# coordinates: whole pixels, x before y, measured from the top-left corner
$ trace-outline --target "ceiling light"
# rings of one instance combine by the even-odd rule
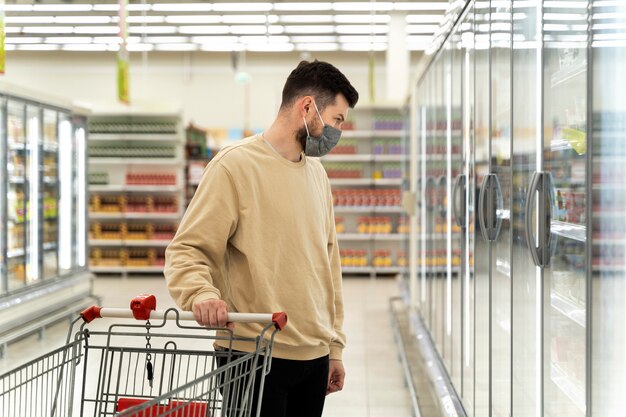
[[[432,36],[407,36],[406,39],[408,43],[427,43],[427,44],[431,42],[433,38]]]
[[[432,11],[439,10],[445,11],[447,9],[449,2],[417,2],[414,1],[410,2],[398,2],[394,3],[394,10],[408,11],[425,10],[423,11],[434,10]]]
[[[51,24],[55,22],[54,17],[50,16],[6,16],[4,21],[8,24]]]
[[[130,12],[140,12],[149,11],[151,6],[148,4],[128,4],[127,7],[127,11]]]
[[[274,35],[281,34],[285,32],[285,30],[283,26],[279,25],[271,25],[273,26],[269,26],[268,31],[269,34]]]
[[[393,9],[393,3],[389,2],[336,2],[332,4],[333,10],[340,11],[389,11]]]
[[[387,43],[347,43],[341,45],[341,49],[347,51],[383,51],[387,49]]]
[[[223,15],[222,18],[222,22],[228,24],[265,24],[267,20],[264,15]]]
[[[107,16],[57,16],[53,19],[55,23],[64,24],[107,24],[111,22],[111,17]]]
[[[48,37],[45,39],[45,43],[51,44],[63,44],[67,43],[78,44],[87,44],[92,42],[92,37]]]
[[[406,22],[410,24],[423,23],[440,23],[443,19],[444,15],[428,15],[422,14],[424,15],[407,15],[406,18]]]
[[[144,34],[167,34],[176,33],[176,27],[168,26],[131,26],[129,29],[129,33]]]
[[[119,34],[119,27],[115,26],[78,26],[74,28],[74,33],[81,34]]]
[[[221,22],[221,17],[218,15],[179,15],[177,16],[167,16],[165,19],[166,22],[172,24],[213,24]]]
[[[438,28],[438,26],[436,25],[408,25],[406,28],[406,32],[410,34],[417,34],[426,33],[431,34],[435,32]]]
[[[238,39],[245,44],[262,43],[289,43],[289,36],[242,36]]]
[[[32,26],[30,27],[25,27],[21,30],[25,33],[45,33],[56,34],[73,33],[74,28],[70,26]]]
[[[358,35],[354,36],[339,36],[338,42],[342,43],[382,43],[387,42],[387,36],[369,36]]]
[[[177,43],[173,43],[175,44],[157,44],[156,46],[156,50],[161,51],[194,51],[198,49],[198,45],[191,43],[185,43],[181,44]]]
[[[59,49],[59,45],[47,44],[34,44],[30,45],[26,44],[24,45],[19,45],[18,50],[40,51],[48,51],[57,50]]]
[[[94,4],[93,6],[93,10],[96,11],[119,11],[119,4]]]
[[[407,49],[411,51],[426,51],[430,45],[430,43],[410,43],[412,44],[407,44]]]
[[[229,29],[227,26],[217,25],[211,26],[180,26],[177,31],[182,34],[208,35],[213,34],[225,34],[229,33]]]
[[[11,44],[7,44],[6,46],[5,44],[5,51],[12,51],[16,50],[16,45]]]
[[[146,43],[164,44],[185,43],[189,43],[189,38],[185,36],[149,36],[141,40]]]
[[[288,33],[313,34],[318,33],[322,34],[325,33],[333,33],[335,30],[334,26],[326,25],[294,25],[290,26],[285,26],[285,31]]]
[[[155,24],[164,23],[166,19],[165,18],[164,16],[127,16],[127,23],[138,24],[144,24],[142,23],[151,24]],[[115,19],[118,20],[119,22],[119,19]]]
[[[242,44],[235,43],[231,44],[224,43],[222,44],[205,44],[201,45],[201,51],[220,52],[241,51],[245,49]]]
[[[62,49],[68,51],[107,51],[109,48],[109,46],[105,44],[67,44],[62,46]]]
[[[5,12],[28,12],[33,10],[33,6],[31,5],[8,4],[5,4],[4,7]]]
[[[289,2],[285,3],[274,3],[274,10],[281,11],[324,11],[332,9],[332,3],[328,2]]]
[[[224,11],[231,12],[238,12],[244,10],[248,12],[253,12],[268,11],[272,10],[272,3],[262,2],[264,3],[214,3],[213,6],[214,10],[222,12]]]
[[[37,4],[33,6],[33,11],[50,12],[87,12],[92,10],[93,6],[89,4]]]
[[[232,44],[237,43],[239,37],[235,36],[196,36],[192,38],[192,42],[199,44]]]
[[[332,23],[333,19],[332,15],[283,15],[279,17],[281,23]]]
[[[296,45],[296,49],[300,51],[336,51],[340,48],[337,43],[328,42],[330,43],[301,43]]]
[[[340,25],[336,27],[337,33],[342,34],[384,34],[388,33],[389,29],[388,25]]]
[[[146,52],[151,51],[155,48],[153,44],[141,43],[137,43],[135,44],[131,44],[127,45],[127,50],[131,52]]]
[[[294,50],[294,45],[290,43],[282,44],[277,44],[269,43],[267,44],[250,44],[246,46],[246,50],[254,52],[289,52]]]
[[[360,14],[362,15],[354,14],[349,15],[335,15],[334,19],[336,23],[389,23],[391,19],[389,15],[378,15]]]
[[[230,33],[234,34],[249,35],[261,35],[267,33],[267,29],[265,26],[257,25],[242,25],[240,26],[230,26],[229,29]]]
[[[19,33],[23,30],[22,29],[21,27],[5,27],[5,33]]]
[[[117,44],[121,43],[122,39],[122,38],[118,36],[101,36],[99,37],[94,37],[93,40],[94,43],[115,44]]]
[[[42,43],[43,38],[39,37],[6,37],[5,39],[5,43],[8,44],[35,44]]]
[[[194,11],[198,12],[203,11],[209,11],[213,10],[212,4],[206,3],[156,3],[152,5],[152,11],[167,12],[187,12]]]
[[[319,43],[332,42],[336,42],[337,38],[334,36],[291,36],[291,38],[292,42],[297,43]]]

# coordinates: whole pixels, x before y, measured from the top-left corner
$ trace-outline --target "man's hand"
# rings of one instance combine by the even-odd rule
[[[195,302],[192,307],[192,311],[195,319],[199,325],[206,327],[217,328],[223,328],[225,327],[231,330],[234,330],[234,323],[227,322],[228,307],[225,301],[216,299],[209,299],[203,301]]]
[[[341,360],[329,360],[329,373],[327,389],[327,395],[336,392],[343,390],[345,375],[345,371]]]

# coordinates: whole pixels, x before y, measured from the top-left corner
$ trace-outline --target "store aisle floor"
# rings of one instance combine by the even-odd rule
[[[388,299],[398,293],[396,281],[392,279],[373,279],[346,277],[344,283],[346,310],[345,328],[348,340],[348,347],[345,352],[344,363],[347,374],[346,382],[343,392],[328,396],[324,417],[410,417],[410,401],[403,380],[401,366],[398,360],[397,349],[390,326],[390,318],[388,310]],[[102,298],[102,305],[113,307],[127,307],[130,299],[135,295],[142,293],[152,293],[157,296],[158,308],[162,309],[175,306],[168,295],[163,278],[99,278],[95,280],[94,293]],[[9,346],[6,357],[0,361],[0,374],[64,344],[67,330],[67,322],[63,322],[47,329],[45,336],[41,341],[34,335]]]

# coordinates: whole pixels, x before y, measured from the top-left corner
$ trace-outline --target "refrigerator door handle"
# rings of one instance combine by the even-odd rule
[[[465,207],[466,180],[465,174],[460,174],[456,179],[454,187],[453,196],[453,205],[452,203],[453,212],[456,223],[459,227],[465,227],[466,220],[465,215],[466,210]],[[461,207],[459,210],[457,203],[457,199],[458,193],[461,187],[463,191],[462,196],[460,203]]]
[[[552,176],[550,172],[542,173],[543,180],[541,185],[543,201],[544,202],[543,211],[540,218],[543,220],[543,224],[540,230],[542,232],[541,236],[543,240],[542,253],[543,266],[546,267],[550,265],[551,259],[556,251],[556,247],[558,236],[551,233],[551,225],[554,213],[553,212],[556,198],[554,184]]]
[[[539,245],[538,247],[535,243],[536,238],[533,231],[532,216],[536,193],[538,192],[542,182],[543,176],[542,172],[534,172],[531,178],[531,182],[527,192],[524,212],[525,218],[525,228],[527,243],[532,259],[536,266],[543,267],[541,245],[542,247],[541,241],[544,239],[540,239]],[[540,236],[542,236],[542,228],[540,225]]]
[[[485,205],[484,207],[485,199],[485,193],[489,183],[491,174],[489,174],[484,177],[480,188],[479,197],[478,212],[479,222],[481,233],[483,237],[486,241],[490,241],[488,231],[485,220]]]

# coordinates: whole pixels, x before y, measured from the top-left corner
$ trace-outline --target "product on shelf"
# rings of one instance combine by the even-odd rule
[[[155,240],[170,240],[174,238],[177,229],[177,225],[169,224],[153,224],[152,239]]]
[[[358,233],[373,234],[387,234],[391,233],[393,228],[391,218],[389,217],[361,217],[358,221],[357,229]]]
[[[391,256],[391,251],[387,250],[378,250],[374,252],[372,263],[374,267],[391,267],[393,264]]]
[[[124,238],[126,234],[126,224],[117,222],[118,223],[108,223],[94,222],[90,224],[89,238],[94,239],[107,239],[120,240]]]
[[[404,119],[400,116],[390,116],[376,115],[373,124],[373,130],[402,130],[404,127]]]
[[[113,248],[109,248],[105,249],[101,248],[92,248],[90,251],[90,266],[108,266],[113,267],[124,266],[126,263],[127,253],[127,249]]]
[[[114,145],[92,144],[89,148],[89,157],[107,158],[111,157],[140,158],[172,158],[176,157],[176,147],[169,145],[148,145],[138,144]]]
[[[148,240],[152,238],[153,233],[153,229],[152,224],[140,223],[130,223],[126,225],[126,232],[123,239],[132,240]]]
[[[176,185],[176,174],[152,173],[126,173],[126,185]]]
[[[90,172],[89,174],[89,178],[88,180],[90,185],[106,185],[109,183],[108,174],[107,172]]]
[[[363,164],[359,163],[325,163],[324,166],[326,170],[328,177],[332,179],[358,179],[363,178],[363,174],[364,170]]]
[[[351,139],[345,138],[340,140],[340,141],[332,150],[329,154],[342,155],[351,155],[358,154],[358,141],[355,139]]]
[[[342,217],[335,217],[335,221],[336,233],[341,234],[341,233],[345,233],[345,229],[344,218]]]
[[[408,220],[406,216],[400,216],[398,220],[397,229],[397,233],[402,234],[406,234],[410,233],[410,225],[408,224]]]
[[[138,134],[136,133],[147,134],[151,133],[158,134],[173,134],[177,133],[177,123],[174,121],[140,121],[134,120],[131,122],[117,121],[98,121],[92,120],[90,123],[90,133],[95,134],[125,134],[129,133]]]
[[[398,189],[387,190],[377,189],[336,189],[332,191],[334,203],[335,206],[374,207],[391,207],[400,206],[401,200],[401,191]]]
[[[156,257],[154,249],[147,249],[133,248],[127,250],[126,265],[125,266],[134,267],[153,266]]]
[[[120,213],[124,212],[126,205],[126,198],[122,195],[104,195],[94,194],[90,196],[89,206],[89,210],[94,213]]]
[[[408,266],[408,259],[405,251],[398,251],[396,259],[396,265],[400,267],[404,267]]]
[[[369,265],[369,260],[367,255],[367,251],[363,250],[356,250],[347,249],[343,250],[340,250],[340,254],[341,262],[342,267],[365,267]]]

